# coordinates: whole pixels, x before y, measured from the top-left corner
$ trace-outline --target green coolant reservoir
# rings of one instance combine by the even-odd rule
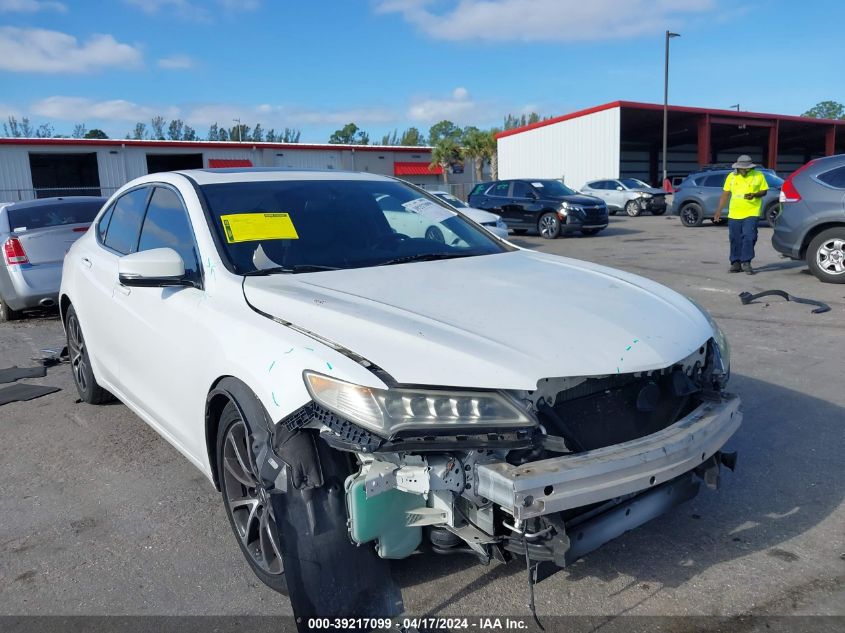
[[[426,503],[422,496],[392,489],[373,497],[367,498],[365,490],[365,476],[359,475],[348,478],[346,484],[346,494],[347,506],[350,519],[350,533],[353,541],[360,544],[378,540],[377,550],[379,557],[393,559],[403,559],[413,553],[421,542],[423,528],[407,526],[409,518],[408,511],[424,507]]]

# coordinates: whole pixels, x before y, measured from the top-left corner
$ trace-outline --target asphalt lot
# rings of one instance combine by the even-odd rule
[[[550,241],[528,236],[513,237],[517,244],[609,265],[650,277],[698,300],[719,320],[733,344],[732,389],[744,397],[745,422],[728,447],[739,451],[738,472],[725,474],[721,491],[703,490],[695,500],[616,540],[536,586],[537,609],[541,615],[739,615],[826,614],[845,615],[845,432],[845,382],[842,369],[845,346],[845,287],[821,284],[799,263],[781,259],[770,246],[771,228],[760,228],[756,276],[727,274],[727,231],[721,227],[684,228],[675,217],[614,217],[608,230],[593,238],[571,237]],[[224,614],[239,615],[290,614],[287,600],[264,587],[249,571],[233,538],[217,491],[194,467],[121,404],[94,407],[78,403],[67,365],[49,369],[48,377],[26,382],[59,386],[62,391],[36,400],[0,406],[0,614]],[[393,565],[410,614],[518,615],[528,613],[524,565],[478,565],[468,557],[421,554]],[[0,325],[0,367],[26,366],[42,347],[62,346],[62,328],[54,316]],[[776,288],[829,303],[832,312],[815,316],[808,306],[777,300],[742,307],[736,294]]]

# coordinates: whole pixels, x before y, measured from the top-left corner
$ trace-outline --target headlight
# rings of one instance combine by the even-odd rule
[[[687,298],[690,302],[698,308],[705,317],[713,330],[713,338],[718,346],[724,364],[725,373],[729,375],[731,358],[731,350],[729,342],[726,336],[720,327],[707,310],[696,301],[688,297]]]
[[[389,437],[399,430],[407,428],[417,428],[423,430],[477,429],[483,431],[492,427],[516,427],[533,426],[536,422],[505,393],[494,391],[443,391],[412,389],[379,389],[353,384],[307,370],[303,375],[307,389],[314,400],[331,411],[384,437]]]
[[[562,215],[567,215],[573,209],[572,205],[568,202],[563,202],[560,207],[558,212]]]
[[[645,192],[639,192],[639,197],[641,197],[643,199],[649,199],[653,197],[653,195],[649,193]]]

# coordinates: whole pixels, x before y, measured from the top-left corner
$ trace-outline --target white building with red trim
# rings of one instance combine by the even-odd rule
[[[578,188],[589,180],[634,177],[656,184],[661,182],[663,105],[622,101],[616,101],[502,132],[497,136],[499,177],[503,179],[518,178],[563,178],[567,185]],[[705,165],[733,163],[740,154],[749,154],[754,161],[786,175],[813,158],[845,152],[845,121],[807,118],[798,116],[670,105],[668,109],[667,172],[670,177],[685,175]]]
[[[424,147],[242,142],[122,140],[76,139],[0,138],[0,202],[23,200],[62,195],[109,195],[128,181],[149,173],[182,169],[240,167],[276,167],[281,168],[360,171],[399,177],[430,189],[442,187],[442,167],[430,167],[431,147]],[[473,169],[448,174],[452,186],[471,183]]]

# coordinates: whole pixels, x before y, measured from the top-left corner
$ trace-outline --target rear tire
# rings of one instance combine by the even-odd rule
[[[4,299],[0,295],[0,323],[5,322],[17,320],[22,318],[22,312],[15,310],[11,309]]]
[[[629,217],[636,217],[640,215],[641,209],[639,203],[635,200],[629,200],[625,205],[625,211]]]
[[[845,284],[845,227],[835,227],[822,232],[811,241],[806,254],[806,260],[810,270],[820,281],[826,283]]]
[[[696,203],[691,202],[686,204],[680,209],[679,215],[683,225],[689,227],[698,227],[703,223],[704,217],[703,211],[700,205]]]
[[[780,207],[779,203],[773,203],[765,210],[764,214],[765,218],[769,225],[769,226],[774,227],[775,223],[780,212]]]
[[[441,243],[445,243],[445,238],[442,232],[439,228],[435,226],[431,226],[426,230],[425,235],[425,239]]]
[[[272,506],[261,485],[250,446],[248,427],[234,403],[230,402],[224,407],[219,420],[216,447],[218,478],[225,509],[234,535],[247,562],[253,572],[265,585],[284,595],[288,593],[279,537]]]
[[[65,322],[65,328],[67,335],[67,342],[73,379],[81,400],[89,404],[96,405],[104,404],[115,399],[112,394],[98,385],[94,376],[87,347],[85,343],[78,317],[72,304],[67,311]]]
[[[548,239],[556,239],[560,234],[560,221],[556,214],[551,212],[547,212],[540,217],[538,223],[538,231],[541,237]]]

